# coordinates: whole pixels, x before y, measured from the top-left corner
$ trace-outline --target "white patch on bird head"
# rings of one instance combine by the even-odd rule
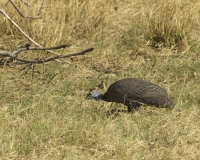
[[[102,94],[96,91],[93,91],[89,93],[89,97],[96,100],[100,100],[103,96]]]

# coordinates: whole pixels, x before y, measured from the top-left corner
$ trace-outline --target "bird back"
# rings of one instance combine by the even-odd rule
[[[110,86],[107,91],[102,98],[105,101],[112,102],[116,102],[124,104],[128,106],[129,105],[138,106],[142,104],[153,105],[155,106],[168,107],[174,106],[173,102],[172,102],[168,96],[167,91],[163,88],[153,83],[143,80],[135,78],[128,78],[117,81]]]

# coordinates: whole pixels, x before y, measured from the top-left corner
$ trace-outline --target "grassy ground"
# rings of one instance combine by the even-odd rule
[[[200,67],[199,54],[200,50],[199,39],[199,22],[200,18],[199,11],[200,4],[197,0],[189,1],[140,0],[119,0],[111,1],[90,0],[86,1],[64,0],[57,1],[49,0],[42,9],[42,19],[22,19],[10,4],[5,1],[0,1],[1,9],[5,10],[27,34],[43,46],[53,46],[61,44],[73,44],[70,48],[56,51],[60,53],[71,53],[91,47],[95,47],[94,51],[82,56],[67,59],[65,64],[54,61],[44,64],[37,64],[24,68],[26,66],[1,66],[0,71],[0,159],[92,159],[117,159],[138,160],[142,159],[149,160],[160,159],[167,160],[171,159],[182,160],[186,159],[195,160],[200,159]],[[115,117],[106,117],[105,112],[112,108],[125,108],[121,104],[101,102],[84,99],[91,87],[98,86],[103,80],[107,87],[115,81],[125,77],[136,77],[151,81],[167,89],[177,107],[181,109],[180,113],[174,110],[161,109],[152,107],[143,107],[137,112],[130,114],[121,114]],[[0,40],[0,50],[10,50],[28,42],[18,30],[1,15]],[[29,9],[19,0],[15,2],[27,15],[36,15],[40,9],[40,1],[35,1]],[[47,55],[43,52],[28,52],[21,54],[23,58],[32,59]]]

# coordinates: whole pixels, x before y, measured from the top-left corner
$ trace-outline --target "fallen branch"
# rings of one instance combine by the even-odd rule
[[[0,59],[0,65],[7,64],[17,64],[34,63],[41,63],[48,62],[54,60],[58,61],[59,58],[65,58],[73,56],[83,55],[88,52],[90,52],[95,48],[90,48],[80,52],[69,54],[67,54],[61,55],[50,50],[62,48],[69,47],[69,45],[62,45],[54,47],[43,47],[32,39],[13,21],[4,11],[0,9],[0,13],[2,13],[17,29],[30,41],[38,47],[30,47],[30,44],[26,44],[26,45],[19,48],[15,50],[11,51],[0,51],[0,58],[4,58],[2,59]],[[18,57],[20,53],[24,51],[28,51],[29,50],[44,50],[51,53],[56,54],[56,56],[45,58],[33,60],[29,60],[21,58]],[[15,6],[14,2],[12,0],[9,0],[12,4],[13,2],[13,6]],[[43,0],[43,2],[42,5],[44,2]]]
[[[34,60],[30,60],[24,59],[18,57],[19,53],[24,52],[22,51],[35,50],[42,50],[57,49],[69,47],[69,45],[63,45],[52,47],[29,47],[28,44],[26,48],[20,48],[13,51],[0,51],[0,57],[8,57],[19,62],[21,62],[25,64],[26,63],[43,63],[47,62],[61,58],[65,58],[74,56],[83,55],[88,52],[90,52],[94,50],[94,48],[90,48],[83,51],[82,51],[75,53],[68,54],[58,55],[51,57]]]

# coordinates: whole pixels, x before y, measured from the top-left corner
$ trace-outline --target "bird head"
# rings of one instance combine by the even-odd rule
[[[104,96],[99,92],[95,91],[91,91],[88,95],[87,97],[91,99],[94,99],[98,101],[99,100]]]

